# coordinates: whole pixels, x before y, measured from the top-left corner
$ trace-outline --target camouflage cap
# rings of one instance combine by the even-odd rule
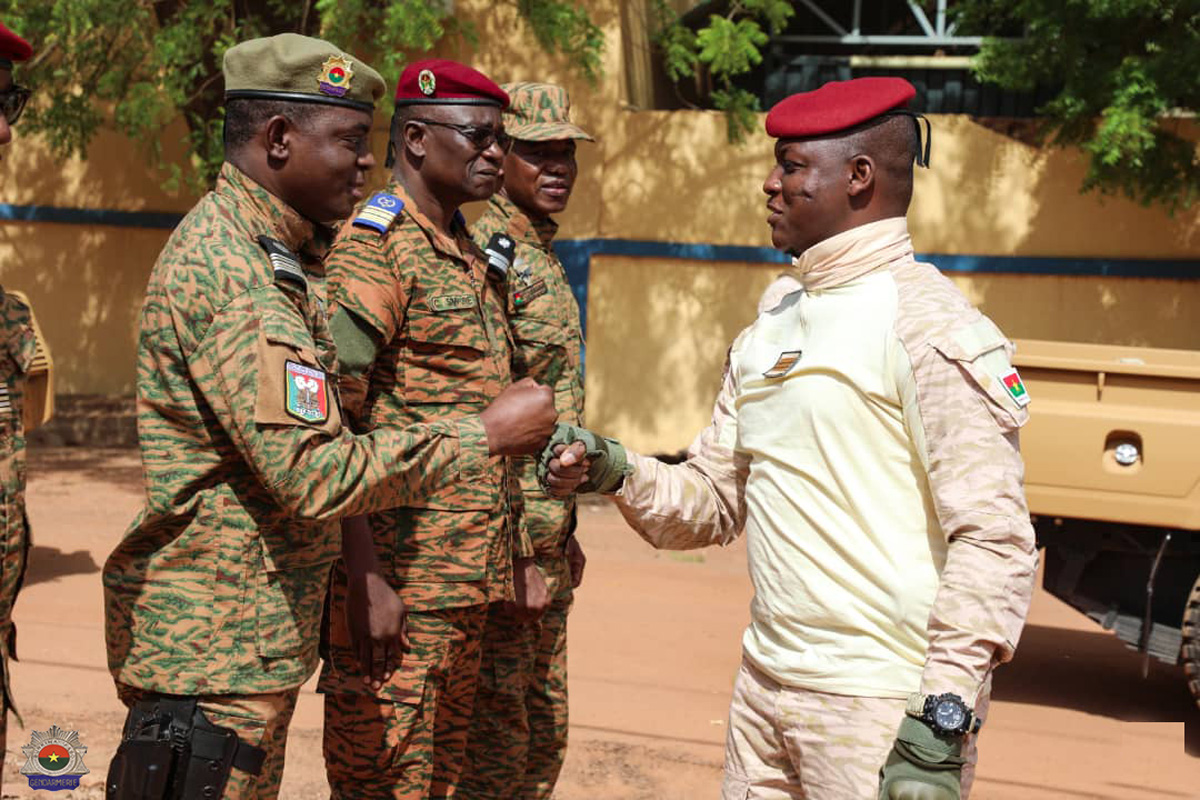
[[[506,132],[515,139],[530,141],[544,141],[570,139],[595,140],[592,136],[569,121],[570,102],[566,90],[553,84],[526,82],[504,83],[501,88],[510,96],[510,106],[502,115]]]
[[[235,45],[224,54],[225,99],[242,98],[311,102],[345,106],[371,112],[376,101],[384,94],[385,84],[380,74],[364,62],[358,61],[326,41],[291,33],[285,33],[274,36],[249,40]]]

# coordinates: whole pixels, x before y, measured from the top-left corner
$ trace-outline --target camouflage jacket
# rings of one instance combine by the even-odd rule
[[[506,233],[516,243],[514,262],[508,273],[508,309],[514,341],[513,379],[528,376],[553,388],[560,422],[581,426],[584,408],[582,361],[583,341],[579,309],[563,267],[551,247],[558,225],[550,219],[533,220],[506,197],[495,195],[474,228],[475,241],[483,248],[494,233]],[[523,458],[515,461],[524,498],[523,523],[540,562],[559,557],[569,530],[574,507],[574,496],[565,501],[548,497],[541,489],[536,476],[536,459]]]
[[[36,354],[37,346],[29,307],[17,297],[0,289],[0,337],[4,338],[0,352],[0,503],[3,515],[0,522],[4,550],[0,556],[0,681],[8,700],[7,659],[15,656],[15,627],[12,621],[12,610],[24,576],[30,542],[24,499],[26,481],[24,412],[25,378]]]
[[[341,228],[327,261],[331,302],[339,305],[370,329],[377,346],[373,362],[363,374],[342,374],[341,385],[348,415],[359,430],[393,429],[424,422],[449,421],[482,412],[510,382],[511,347],[501,284],[488,270],[482,252],[475,247],[460,216],[454,223],[452,237],[443,233],[419,210],[401,185],[394,181],[373,197]],[[511,598],[511,541],[516,526],[508,524],[514,483],[509,481],[507,459],[493,456],[478,479],[453,485],[423,500],[373,515],[370,520],[380,561],[410,608],[427,609],[470,605]]]
[[[994,666],[1012,658],[1031,601],[1037,558],[1025,495],[1017,432],[1028,418],[1028,395],[1010,362],[1011,344],[934,266],[916,262],[904,217],[882,220],[846,231],[812,247],[763,296],[757,320],[734,341],[711,423],[693,442],[685,463],[670,466],[631,452],[634,469],[617,496],[617,505],[636,530],[657,548],[682,549],[729,542],[744,529],[755,598],[742,648],[751,662],[782,684],[837,694],[903,698],[910,692],[959,694],[972,704],[986,689]]]
[[[443,420],[356,436],[343,426],[336,390],[337,359],[320,298],[310,287],[306,272],[317,271],[325,251],[318,228],[227,163],[214,187],[183,220],[167,242],[151,274],[141,314],[138,353],[139,436],[146,490],[145,505],[104,567],[109,666],[118,682],[144,689],[179,694],[263,693],[299,686],[316,668],[319,628],[330,566],[340,553],[339,517],[400,505],[487,472],[486,437],[478,417]]]

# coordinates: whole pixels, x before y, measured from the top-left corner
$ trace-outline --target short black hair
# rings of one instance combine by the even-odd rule
[[[273,117],[279,115],[285,116],[298,127],[307,127],[315,116],[321,111],[320,104],[282,100],[273,100],[253,98],[231,98],[226,103],[223,140],[226,153],[236,152],[250,142],[265,123]]]
[[[920,147],[919,122],[908,114],[892,114],[878,118],[844,136],[844,152],[847,158],[859,153],[867,154],[875,159],[877,167],[886,178],[886,184],[893,196],[905,209],[911,201],[913,186],[913,169]]]

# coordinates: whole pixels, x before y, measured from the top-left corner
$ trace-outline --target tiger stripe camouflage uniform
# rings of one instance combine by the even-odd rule
[[[565,757],[568,734],[567,661],[567,618],[573,599],[570,570],[564,547],[574,528],[575,500],[549,498],[537,482],[536,459],[524,458],[516,461],[523,498],[523,522],[532,543],[536,562],[546,578],[551,603],[539,621],[522,624],[497,606],[490,610],[467,760],[460,794],[469,800],[501,798],[539,799],[551,796]],[[508,307],[514,339],[514,379],[528,376],[553,388],[560,423],[581,425],[584,405],[582,374],[582,334],[579,310],[563,267],[551,248],[558,225],[550,218],[533,220],[504,196],[497,194],[474,227],[476,242],[486,243],[495,232],[510,235],[516,246],[514,263],[508,274]]]
[[[225,796],[271,798],[278,794],[288,723],[299,688],[317,667],[319,629],[331,565],[341,552],[340,517],[403,504],[470,479],[487,448],[480,418],[432,421],[355,436],[343,424],[335,389],[336,355],[321,303],[305,273],[319,273],[328,235],[227,162],[212,191],[203,197],[171,235],[151,274],[139,323],[138,368],[139,437],[146,487],[146,504],[104,566],[108,664],[127,704],[150,692],[197,697],[213,723],[233,728],[248,743],[268,750],[260,777],[234,770]]]
[[[16,658],[16,629],[12,617],[14,605],[23,582],[31,540],[25,508],[25,487],[26,481],[24,407],[26,378],[38,349],[30,308],[18,297],[0,288],[0,334],[3,338],[3,347],[0,351],[0,505],[4,516],[0,522],[4,549],[0,557],[0,700],[0,750],[5,745],[7,712],[13,708],[8,660]]]
[[[488,616],[479,689],[461,792],[467,798],[549,798],[565,759],[569,709],[566,700],[566,619],[572,602],[571,571],[563,548],[574,527],[575,499],[557,500],[542,493],[533,457],[516,462],[523,496],[523,522],[533,546],[533,556],[545,577],[551,604],[537,622],[518,622],[497,606]],[[495,233],[507,233],[516,244],[515,260],[509,272],[508,310],[515,348],[514,378],[528,377],[552,387],[559,421],[582,426],[583,409],[582,334],[578,304],[551,244],[559,226],[549,218],[535,221],[498,193],[474,227],[476,242],[487,242]]]
[[[505,458],[493,457],[480,464],[476,475],[420,501],[405,503],[369,517],[381,568],[407,606],[409,644],[400,667],[378,692],[364,685],[345,622],[346,578],[343,568],[336,573],[331,593],[328,652],[317,690],[325,693],[325,760],[333,795],[339,798],[419,798],[449,796],[459,779],[479,667],[480,647],[488,603],[512,598],[510,503],[510,485]],[[510,382],[511,350],[501,282],[487,272],[485,257],[473,243],[460,214],[453,223],[453,236],[444,235],[421,211],[395,179],[342,228],[328,259],[331,300],[373,331],[380,347],[365,374],[342,374],[341,383],[348,415],[361,430],[387,430],[417,423],[444,423],[483,410]]]

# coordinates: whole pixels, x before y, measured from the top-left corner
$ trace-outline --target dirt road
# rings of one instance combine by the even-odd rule
[[[572,744],[558,792],[559,800],[690,800],[717,797],[728,698],[750,594],[742,546],[684,554],[656,553],[631,533],[610,505],[587,505],[579,534],[590,558],[584,586],[579,593],[571,629]],[[1148,681],[1140,679],[1141,659],[1056,599],[1039,592],[1016,660],[998,673],[991,713],[981,739],[982,757],[974,800],[1200,798],[1200,714],[1188,696],[1180,671],[1153,664]],[[14,691],[25,721],[24,731],[10,717],[3,797],[101,798],[104,772],[116,744],[123,715],[105,665],[99,568],[140,504],[140,466],[132,451],[51,450],[30,454],[29,509],[36,540],[26,588],[16,609],[21,661],[13,667]],[[53,725],[80,732],[90,770],[77,791],[33,794],[19,771],[30,733]],[[309,684],[303,692],[290,737],[283,798],[327,798],[320,753],[320,699]]]

